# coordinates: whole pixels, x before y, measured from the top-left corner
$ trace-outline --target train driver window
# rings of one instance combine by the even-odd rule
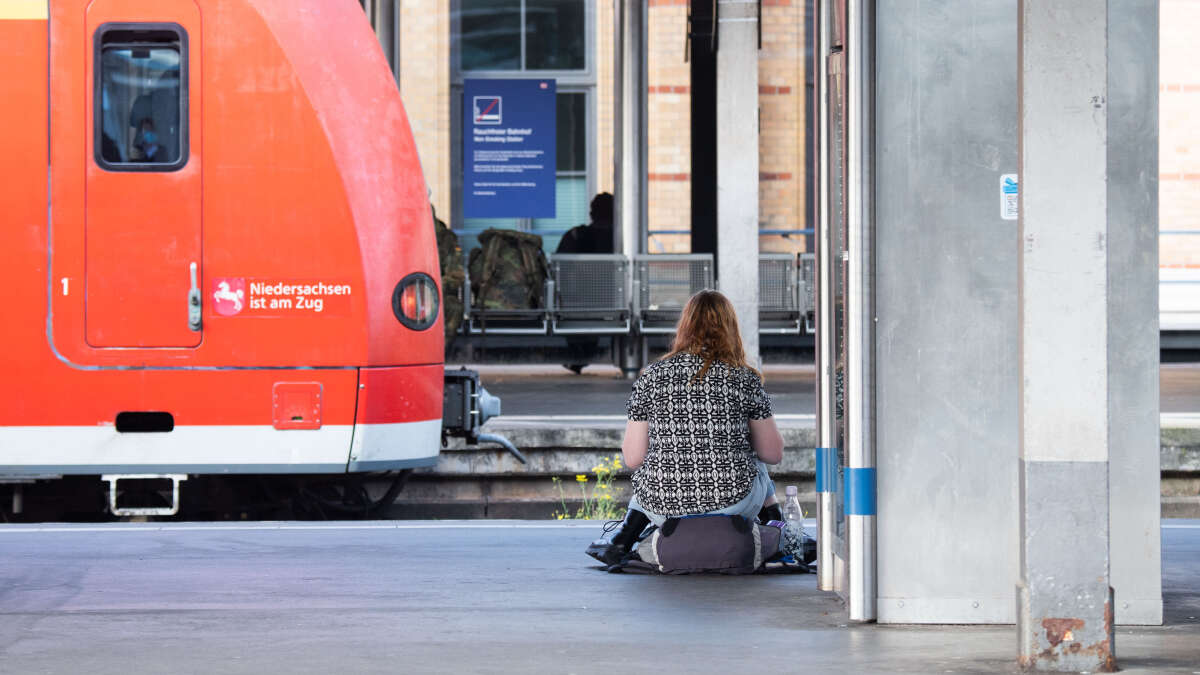
[[[95,159],[102,168],[118,171],[171,171],[181,168],[187,162],[187,34],[178,24],[122,24],[107,23],[98,28],[95,38]]]

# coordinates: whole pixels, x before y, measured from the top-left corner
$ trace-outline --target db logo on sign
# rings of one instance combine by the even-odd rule
[[[214,278],[212,286],[213,290],[212,295],[215,311],[222,316],[233,316],[239,314],[245,306],[245,278]]]

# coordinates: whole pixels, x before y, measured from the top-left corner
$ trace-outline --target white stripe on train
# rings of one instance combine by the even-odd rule
[[[267,473],[339,472],[347,470],[375,470],[432,464],[440,451],[441,419],[412,422],[384,424],[326,425],[314,430],[278,430],[268,425],[181,425],[166,433],[120,433],[112,426],[0,426],[0,474],[58,473],[85,474],[104,472]]]

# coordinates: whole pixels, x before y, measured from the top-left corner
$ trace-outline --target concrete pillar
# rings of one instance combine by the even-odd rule
[[[747,359],[753,365],[759,365],[758,316],[758,205],[759,201],[758,102],[758,0],[718,0],[717,105],[717,203],[718,282],[720,289],[732,302],[737,312]]]
[[[618,37],[616,44],[616,163],[615,225],[614,232],[616,251],[630,256],[643,253],[647,236],[647,100],[648,74],[647,33],[647,4],[641,0],[615,0]]]
[[[1017,591],[1018,660],[1025,667],[1041,670],[1106,671],[1116,668],[1109,558],[1109,469],[1107,220],[1107,3],[1094,0],[1019,0],[1018,77],[1020,197],[1018,270],[1020,425],[1020,579]]]
[[[1160,497],[1158,270],[1158,92],[1158,0],[1122,0],[1109,2],[1108,116],[1108,248],[1121,254],[1109,256],[1109,279],[1120,280],[1109,288],[1109,418],[1121,421],[1109,427],[1111,584],[1115,590],[1114,616],[1119,625],[1162,623]]]

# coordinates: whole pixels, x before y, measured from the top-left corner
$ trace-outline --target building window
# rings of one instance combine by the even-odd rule
[[[452,132],[455,204],[461,200],[462,162],[461,86],[463,78],[494,78],[553,77],[557,82],[556,121],[556,216],[552,218],[525,219],[511,218],[461,218],[461,208],[455,208],[454,228],[465,251],[477,246],[477,234],[490,227],[528,231],[542,236],[544,251],[552,253],[566,230],[588,221],[588,208],[594,186],[595,80],[590,33],[594,14],[594,0],[458,0],[454,10],[452,50],[454,85]]]
[[[461,0],[460,31],[461,71],[498,70],[522,71],[533,70],[584,70],[586,66],[586,28],[584,0]]]
[[[95,157],[98,164],[108,170],[139,171],[170,171],[180,169],[187,161],[187,36],[183,28],[176,24],[110,24],[100,26],[95,38],[96,87],[94,104],[95,120]]]

